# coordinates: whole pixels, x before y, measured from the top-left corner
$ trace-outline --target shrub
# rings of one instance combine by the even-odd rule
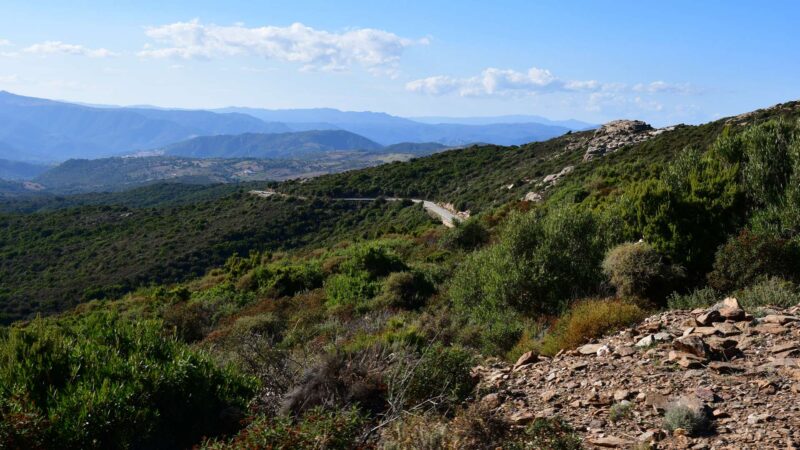
[[[211,436],[236,429],[240,412],[253,392],[253,382],[227,369],[221,369],[205,355],[194,351],[163,332],[163,324],[157,321],[128,321],[109,313],[95,313],[85,317],[69,317],[58,320],[38,320],[25,327],[14,327],[0,341],[0,422],[5,424],[0,434],[6,442],[26,442],[33,427],[46,448],[62,448],[188,447],[197,442],[202,435]]]
[[[560,418],[538,418],[524,431],[528,438],[526,444],[531,448],[546,450],[578,450],[582,448],[581,441],[570,425]]]
[[[749,287],[743,289],[734,293],[734,295],[740,302],[743,308],[748,309],[769,306],[784,308],[788,308],[800,304],[800,291],[794,283],[774,277],[762,281]]]
[[[775,236],[757,234],[745,229],[737,236],[731,239],[718,250],[715,258],[714,269],[708,276],[710,285],[723,292],[730,292],[734,290],[743,288],[760,280],[772,276],[791,278],[797,276],[800,269],[800,250],[795,243]]]
[[[665,412],[664,420],[665,426],[669,431],[673,431],[679,428],[686,430],[689,435],[696,435],[707,431],[709,425],[707,416],[702,412],[681,403],[677,403],[669,406]]]
[[[341,306],[364,306],[366,301],[374,297],[380,289],[380,283],[372,280],[367,272],[358,272],[354,274],[339,274],[331,276],[326,280],[324,285],[327,296],[327,305],[332,307]]]
[[[669,309],[681,309],[688,310],[708,307],[717,302],[720,297],[720,293],[710,287],[703,287],[705,288],[696,289],[687,294],[682,294],[675,292],[670,295],[667,299],[667,304]]]
[[[212,323],[212,313],[206,305],[200,302],[181,302],[168,307],[163,314],[165,326],[170,329],[174,329],[177,336],[185,342],[190,343],[203,339],[210,332]]]
[[[574,348],[592,339],[597,338],[630,325],[639,321],[646,316],[646,312],[635,303],[625,300],[606,300],[592,299],[579,302],[573,305],[554,325],[551,332],[543,340],[541,350],[543,354],[552,355],[563,349],[569,349]]]
[[[353,274],[367,272],[372,279],[386,276],[391,273],[405,270],[407,268],[400,258],[384,246],[376,243],[369,243],[355,246],[348,248],[346,254],[346,259],[340,263],[339,269],[342,273],[349,274]]]
[[[382,430],[378,447],[382,450],[405,450],[409,449],[420,450],[437,450],[450,448],[450,437],[447,424],[441,418],[431,414],[420,415],[406,414],[399,420],[394,421]]]
[[[426,300],[434,291],[434,286],[424,275],[418,272],[396,272],[389,275],[383,283],[382,290],[378,301],[383,304],[394,307],[408,309],[414,309],[423,306]]]
[[[553,314],[561,311],[565,301],[579,294],[596,290],[602,278],[599,267],[606,246],[598,231],[595,217],[590,213],[574,207],[554,210],[543,217],[538,213],[516,214],[511,217],[501,233],[499,243],[469,255],[454,275],[450,285],[450,295],[456,308],[467,313],[479,323],[484,323],[482,317],[495,315],[498,311],[511,310],[525,314]]]
[[[293,264],[283,261],[257,267],[254,271],[253,277],[258,288],[270,295],[278,297],[285,296],[291,296],[301,292],[311,290],[322,286],[323,277],[321,268],[316,264],[311,263],[299,264]]]
[[[315,408],[304,414],[300,420],[294,421],[284,416],[259,416],[236,436],[229,441],[205,441],[201,448],[210,450],[235,449],[249,450],[258,448],[271,449],[290,449],[313,450],[323,449],[336,450],[345,450],[358,447],[358,442],[366,419],[355,409],[336,411]]]
[[[627,401],[622,401],[624,402],[616,403],[610,407],[609,412],[609,419],[613,422],[617,422],[621,421],[630,417],[632,413],[632,407],[631,403]]]
[[[470,372],[475,363],[475,358],[471,353],[460,347],[446,347],[438,343],[423,352],[419,359],[412,360],[411,364],[400,364],[394,368],[395,376],[391,379],[399,381],[395,386],[389,386],[394,390],[401,390],[406,404],[411,407],[430,401],[441,409],[447,409],[464,401],[471,393],[475,383],[471,377]]]
[[[621,244],[613,248],[607,253],[602,265],[604,273],[609,277],[611,283],[616,289],[617,295],[622,297],[655,298],[662,298],[670,282],[682,274],[682,269],[666,264],[661,255],[650,245],[643,242]]]
[[[446,232],[440,241],[442,246],[449,249],[458,249],[470,251],[486,244],[489,240],[489,231],[476,219],[472,218],[464,222],[456,222],[454,227]]]
[[[741,143],[743,164],[742,169],[743,184],[747,190],[748,196],[755,205],[760,206],[775,203],[783,194],[785,189],[788,185],[793,169],[792,155],[789,150],[793,143],[796,127],[784,121],[770,121],[749,128],[738,137]]]

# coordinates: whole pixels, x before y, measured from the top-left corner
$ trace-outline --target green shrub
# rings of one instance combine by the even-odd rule
[[[707,431],[709,424],[707,416],[702,412],[696,411],[695,409],[680,403],[676,403],[668,407],[665,413],[664,420],[665,426],[669,431],[673,431],[679,428],[684,429],[690,436],[700,434]]]
[[[760,307],[771,306],[781,308],[788,308],[800,304],[800,291],[797,286],[793,283],[779,278],[773,277],[738,291],[733,294],[739,301],[742,307],[746,309],[754,309]]]
[[[194,351],[163,332],[163,325],[157,321],[131,322],[109,313],[97,313],[81,318],[68,317],[60,320],[38,320],[25,327],[14,327],[0,341],[0,415],[2,446],[12,442],[24,442],[31,437],[32,426],[46,448],[187,447],[197,442],[201,436],[212,436],[235,429],[239,418],[237,411],[242,411],[253,392],[252,382],[226,369],[221,369],[205,355]]]
[[[708,276],[709,284],[721,292],[728,292],[743,288],[765,278],[772,276],[787,278],[795,278],[800,270],[800,251],[796,243],[774,236],[757,234],[745,229],[737,236],[731,239],[718,250],[715,258],[714,269]]]
[[[546,335],[542,342],[541,353],[548,355],[553,355],[563,349],[572,349],[592,339],[597,338],[638,322],[646,316],[646,311],[633,302],[622,300],[606,300],[592,299],[579,302],[573,305],[554,325],[551,332]]]
[[[744,131],[738,138],[742,149],[742,179],[749,198],[757,207],[775,203],[783,196],[785,189],[788,185],[793,171],[793,159],[790,151],[797,131],[795,125],[782,121],[771,121],[753,126]]]
[[[210,332],[212,323],[212,312],[203,302],[182,302],[170,306],[163,312],[164,324],[168,329],[174,329],[177,336],[185,342],[191,343],[202,339]]]
[[[489,241],[489,232],[477,219],[473,218],[463,222],[456,222],[454,227],[446,232],[440,241],[442,246],[449,249],[458,249],[470,251],[482,246]]]
[[[317,288],[322,285],[323,277],[322,271],[319,265],[312,263],[296,264],[292,264],[285,261],[281,261],[257,267],[254,271],[253,276],[256,285],[263,291],[269,294],[277,297],[286,296],[291,296],[301,292]]]
[[[602,265],[604,273],[609,277],[611,283],[616,289],[618,296],[656,299],[663,298],[668,285],[682,274],[682,269],[665,263],[661,255],[650,245],[644,242],[621,244],[613,248],[607,253]]]
[[[602,278],[599,266],[606,248],[593,215],[578,208],[564,208],[551,211],[543,217],[539,213],[513,214],[501,234],[499,243],[469,255],[454,275],[450,285],[450,295],[456,308],[476,318],[479,323],[483,323],[482,317],[508,309],[525,314],[559,313],[566,301],[578,294],[595,291]]]
[[[327,305],[332,307],[341,306],[364,306],[368,300],[374,297],[378,292],[381,286],[379,282],[373,280],[367,272],[358,272],[354,274],[338,274],[331,276],[326,280],[324,285],[327,296]]]
[[[339,450],[357,448],[362,430],[366,422],[364,417],[355,409],[334,411],[318,408],[305,413],[300,420],[294,421],[284,416],[259,416],[235,437],[228,441],[205,441],[201,448],[210,450],[235,449],[249,450],[254,449],[287,449],[316,450],[320,449]]]
[[[378,243],[367,243],[348,248],[346,254],[346,259],[340,263],[339,269],[342,273],[349,274],[353,274],[367,272],[372,279],[386,276],[393,272],[405,271],[407,268],[400,258],[385,246]]]
[[[381,303],[393,307],[408,309],[414,309],[423,306],[428,297],[433,294],[435,288],[431,282],[426,278],[424,274],[417,272],[396,272],[389,275],[382,284],[382,291],[378,300]]]
[[[558,418],[536,418],[532,424],[527,427],[525,431],[527,448],[532,448],[544,450],[580,450],[582,447],[580,439],[569,424],[562,419]]]
[[[669,309],[677,309],[690,310],[698,308],[706,308],[716,303],[720,298],[720,293],[710,287],[703,287],[705,288],[696,289],[687,294],[682,294],[675,292],[670,295],[667,299],[667,304]]]
[[[475,381],[470,377],[470,372],[476,361],[473,355],[465,349],[460,347],[446,347],[438,343],[426,349],[418,360],[414,360],[412,366],[402,365],[395,367],[396,372],[394,379],[403,380],[402,385],[393,387],[402,388],[407,406],[412,407],[433,399],[441,409],[447,409],[460,404],[471,394]],[[410,377],[406,376],[410,371]]]
[[[613,422],[618,422],[626,419],[630,417],[632,413],[632,404],[626,400],[622,402],[613,404],[609,410],[609,419]]]

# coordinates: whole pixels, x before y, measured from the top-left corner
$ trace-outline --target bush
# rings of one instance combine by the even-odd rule
[[[408,414],[393,422],[382,430],[378,447],[382,450],[405,450],[409,449],[420,450],[438,450],[450,448],[448,425],[441,418],[431,414],[422,415]]]
[[[672,293],[667,299],[667,304],[669,309],[677,309],[690,310],[698,308],[706,308],[716,303],[720,297],[720,293],[710,287],[703,288],[697,289],[687,294],[680,294],[676,292]]]
[[[235,437],[229,441],[205,441],[201,448],[210,450],[235,449],[247,450],[260,448],[267,449],[290,449],[313,450],[324,449],[333,450],[358,448],[359,437],[366,422],[364,417],[355,409],[333,411],[316,408],[304,414],[300,420],[294,421],[284,416],[259,416]]]
[[[632,407],[631,403],[627,401],[622,401],[624,402],[616,403],[610,407],[609,412],[609,420],[615,423],[621,421],[630,417],[632,413]]]
[[[800,304],[800,291],[794,283],[773,277],[741,290],[734,293],[734,295],[739,301],[742,307],[746,309],[754,309],[760,307],[771,306],[781,308],[788,308]]]
[[[440,241],[442,246],[448,249],[458,249],[470,251],[482,246],[489,241],[489,232],[478,220],[473,218],[463,222],[456,222],[454,227],[446,232]]]
[[[17,442],[30,442],[31,430],[35,428],[36,438],[48,448],[164,448],[187,447],[198,442],[201,436],[211,436],[235,430],[242,410],[253,392],[253,382],[227,369],[221,369],[205,355],[191,350],[173,337],[164,334],[162,322],[154,321],[128,321],[109,313],[97,313],[84,317],[68,317],[58,320],[38,320],[25,327],[13,327],[0,341],[0,424],[1,447]]]
[[[582,448],[581,441],[570,425],[560,418],[537,418],[530,426],[526,428],[525,433],[529,440],[525,443],[531,448],[546,450],[578,450]]]
[[[380,288],[380,283],[372,280],[367,272],[358,272],[354,274],[339,274],[331,276],[326,280],[324,285],[327,296],[327,305],[332,307],[343,306],[353,306],[351,307],[365,306],[366,302],[376,295]]]
[[[737,236],[731,239],[719,249],[716,255],[713,270],[708,276],[709,284],[721,292],[728,292],[743,288],[767,277],[776,276],[790,279],[796,277],[800,268],[800,250],[795,243],[775,236],[757,234],[745,229]]]
[[[498,312],[510,310],[524,314],[558,314],[568,300],[580,294],[595,291],[603,278],[599,267],[606,247],[595,218],[591,213],[573,207],[554,210],[543,217],[536,212],[512,215],[501,234],[499,243],[469,255],[453,276],[450,286],[450,295],[457,310],[465,312],[479,324],[485,323],[485,318],[496,316]]]
[[[390,389],[402,389],[405,403],[410,407],[430,401],[440,409],[445,410],[461,403],[470,395],[475,384],[469,373],[475,364],[475,358],[471,353],[460,347],[446,347],[437,343],[424,351],[419,359],[412,360],[411,365],[403,364],[396,366],[393,380],[401,381],[400,385],[390,386]]]
[[[268,294],[277,297],[294,295],[300,292],[311,290],[322,286],[323,277],[321,268],[316,264],[311,263],[299,264],[292,264],[282,261],[257,267],[253,273],[253,278],[259,289]]]
[[[701,411],[696,411],[695,409],[681,403],[677,403],[668,407],[665,413],[664,420],[665,426],[669,431],[673,431],[679,428],[686,430],[689,435],[697,435],[707,431],[709,425],[707,416]]]
[[[185,342],[189,343],[201,340],[210,332],[212,323],[212,311],[209,310],[206,305],[200,302],[182,302],[171,306],[166,309],[163,314],[165,326],[170,329],[174,329],[177,336]]]
[[[562,349],[572,349],[594,338],[598,338],[642,320],[646,316],[646,312],[636,304],[626,300],[603,300],[593,299],[579,302],[573,305],[554,325],[551,332],[545,336],[542,343],[541,352],[547,355],[553,355]]]
[[[602,263],[603,271],[609,278],[611,283],[616,289],[618,296],[656,299],[661,298],[666,294],[667,286],[676,278],[682,275],[682,269],[665,263],[661,255],[650,245],[644,242],[620,244],[609,251]]]
[[[382,290],[377,302],[393,307],[408,309],[415,309],[424,305],[428,297],[434,293],[434,286],[424,275],[418,272],[396,272],[389,275],[383,283]]]
[[[393,272],[398,272],[406,270],[407,268],[400,258],[384,246],[376,243],[369,243],[355,246],[349,248],[346,253],[346,259],[340,263],[339,269],[342,273],[349,274],[353,274],[365,272],[373,279],[386,276]]]

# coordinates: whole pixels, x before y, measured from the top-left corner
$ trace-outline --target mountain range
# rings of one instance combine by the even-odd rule
[[[569,131],[587,128],[592,125],[574,121],[555,122],[533,116],[464,119],[430,118],[418,121],[376,112],[350,112],[327,108],[276,110],[245,108],[225,108],[212,111],[172,109],[141,106],[129,107],[86,105],[17,95],[0,90],[0,159],[19,161],[53,163],[75,158],[97,158],[123,155],[162,148],[197,137],[223,135],[268,134],[328,130],[346,131],[365,137],[363,150],[402,143],[435,143],[447,146],[457,146],[479,142],[509,145],[549,139]],[[274,149],[276,153],[287,154],[291,150],[280,146]],[[454,123],[437,123],[452,119]],[[354,149],[350,146],[336,150]],[[368,145],[366,140],[375,141]]]

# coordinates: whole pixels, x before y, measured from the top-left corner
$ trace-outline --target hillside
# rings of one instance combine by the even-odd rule
[[[800,293],[800,102],[791,102],[702,125],[654,128],[641,121],[622,120],[521,147],[483,145],[339,174],[268,184],[270,195],[249,192],[250,184],[235,192],[153,186],[129,192],[65,200],[70,207],[0,214],[0,300],[8,321],[58,311],[57,315],[14,324],[0,333],[0,443],[15,447],[84,447],[318,448],[322,441],[329,448],[563,449],[626,448],[793,448],[800,444],[797,428],[798,317]],[[424,198],[473,212],[470,219],[451,229],[440,226],[410,201],[385,201],[380,196]],[[45,363],[30,371],[32,356]],[[112,378],[115,388],[95,388]],[[353,201],[341,197],[378,197]]]
[[[267,133],[289,131],[283,124],[270,124],[243,114],[220,114],[204,111],[162,110],[135,108],[97,108],[56,101],[20,96],[3,91],[0,94],[0,159],[24,160],[54,162],[74,158],[94,158],[153,148],[184,140],[199,135],[229,134],[251,132]]]
[[[0,159],[0,179],[7,180],[29,180],[44,172],[51,167],[43,164],[37,164]]]
[[[290,159],[309,158],[333,151],[340,150],[351,150],[372,151],[380,150],[383,146],[356,134],[341,130],[316,130],[312,131],[271,134],[256,134],[224,135],[199,137],[165,147],[164,152],[169,155],[199,158],[279,158]]]

